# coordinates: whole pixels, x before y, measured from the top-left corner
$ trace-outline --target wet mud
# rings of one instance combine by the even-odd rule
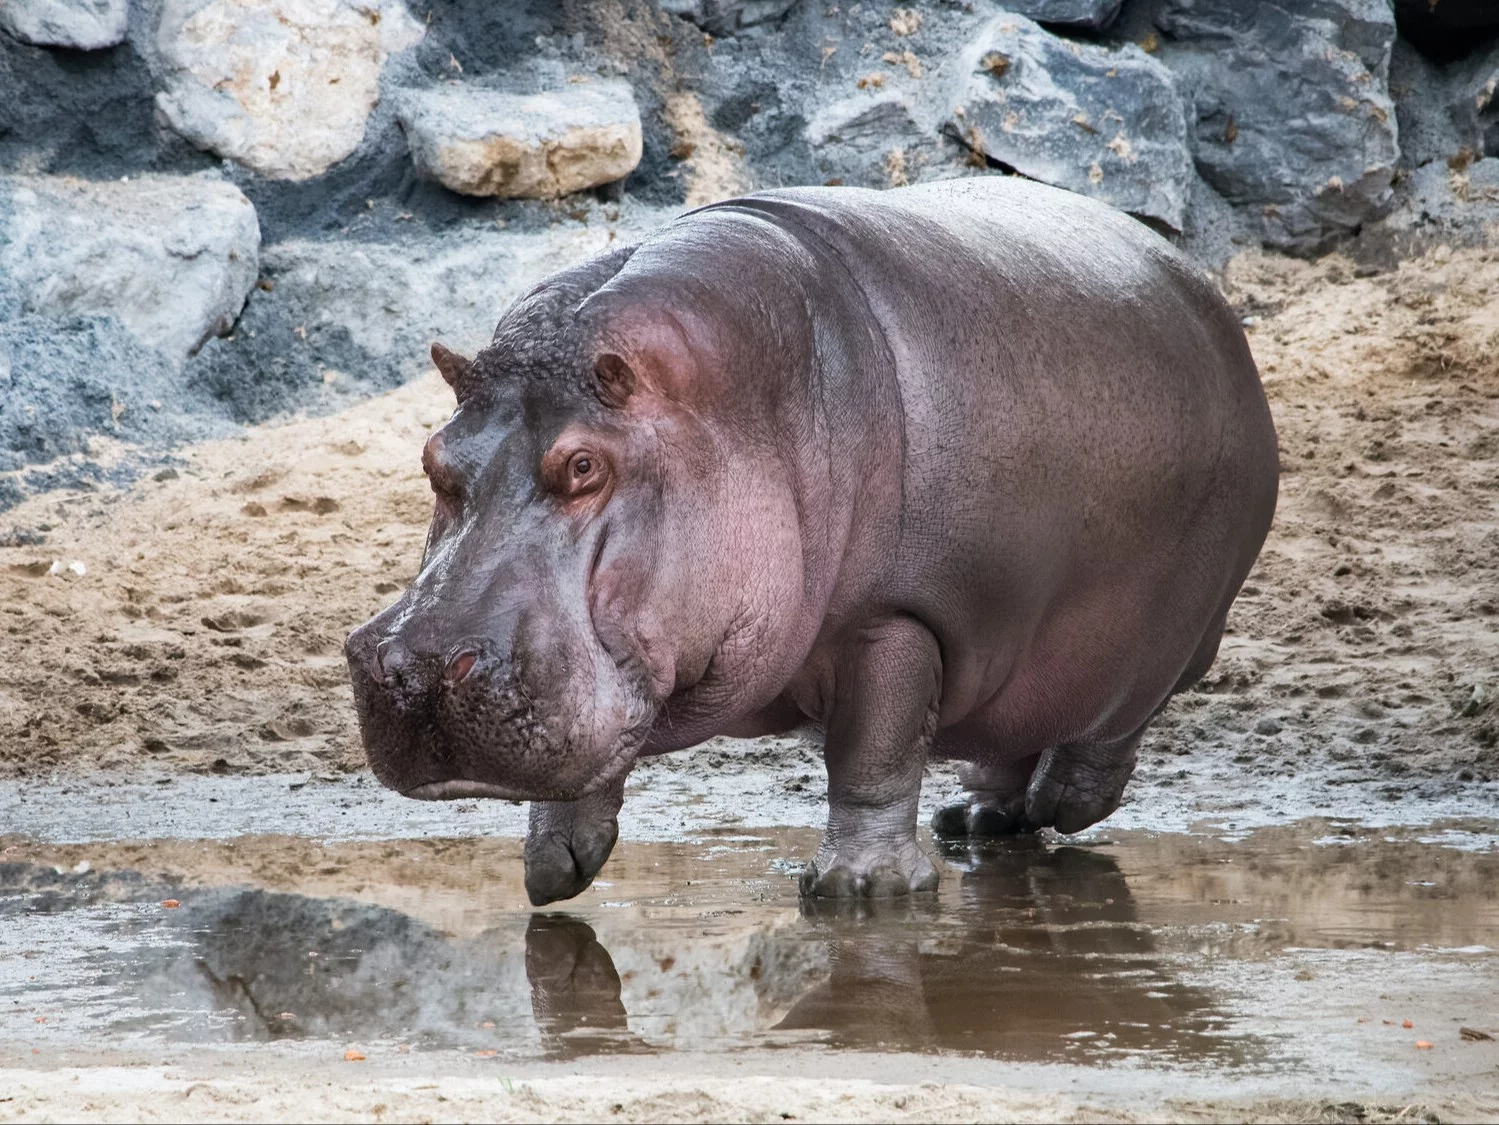
[[[107,1045],[117,1051],[270,1045],[316,1052],[501,1061],[507,1066],[630,1055],[728,1056],[785,1050],[802,1063],[869,1051],[991,1060],[1043,1086],[1050,1066],[1085,1068],[1095,1088],[1133,1090],[1142,1067],[1216,1089],[1332,1085],[1359,1095],[1428,1087],[1498,1093],[1499,1037],[1499,823],[1466,821],[1429,829],[1379,829],[1314,820],[1233,838],[1120,831],[1082,846],[1038,839],[946,852],[944,888],[931,902],[850,906],[799,904],[787,856],[810,852],[817,837],[807,829],[709,835],[692,843],[624,843],[601,880],[565,911],[527,911],[516,839],[315,842],[295,837],[59,845],[8,837],[0,851],[0,1045],[65,1061]]]

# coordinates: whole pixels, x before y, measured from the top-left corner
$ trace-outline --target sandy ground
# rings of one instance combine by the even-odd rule
[[[1417,1104],[1358,1104],[1282,1099],[1236,1100],[1144,1099],[1127,1110],[1071,1097],[948,1083],[899,1084],[825,1078],[719,1078],[698,1084],[669,1078],[572,1077],[497,1081],[493,1078],[446,1078],[439,1082],[383,1076],[331,1082],[320,1075],[312,1091],[294,1081],[277,1088],[253,1077],[187,1076],[138,1069],[95,1068],[71,1072],[16,1072],[0,1102],[0,1121],[283,1121],[330,1122],[346,1121],[659,1122],[734,1121],[779,1123],[787,1121],[984,1122],[1335,1122],[1492,1121],[1495,1106],[1465,1098],[1443,1098]],[[142,1096],[121,1095],[121,1088],[140,1088]],[[56,1093],[61,1078],[66,1092]]]
[[[1245,317],[1279,427],[1283,472],[1281,504],[1269,542],[1236,607],[1220,660],[1201,690],[1182,696],[1162,718],[1142,757],[1141,786],[1167,786],[1190,775],[1252,787],[1257,776],[1322,769],[1332,784],[1380,782],[1394,798],[1425,778],[1453,787],[1499,775],[1499,373],[1499,252],[1439,250],[1388,273],[1362,278],[1340,257],[1312,264],[1253,254],[1232,263],[1226,288]],[[393,598],[417,564],[430,508],[417,457],[423,436],[450,411],[447,388],[433,375],[339,415],[262,428],[236,440],[183,449],[180,466],[127,491],[42,495],[8,514],[15,531],[43,533],[42,545],[0,548],[0,772],[32,777],[79,769],[250,772],[356,770],[361,765],[340,644],[347,630]]]

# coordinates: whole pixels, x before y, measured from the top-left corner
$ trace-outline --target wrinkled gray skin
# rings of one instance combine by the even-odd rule
[[[638,756],[684,749],[716,734],[767,735],[811,720],[825,728],[830,813],[825,839],[801,879],[804,895],[882,896],[934,889],[938,873],[916,840],[919,786],[929,756],[963,760],[969,799],[938,814],[934,828],[955,835],[1083,829],[1116,809],[1150,718],[1212,664],[1228,610],[1270,527],[1278,487],[1276,438],[1256,370],[1236,318],[1193,266],[1147,228],[1095,201],[1019,179],[988,176],[882,192],[813,188],[763,192],[686,214],[646,240],[553,276],[512,307],[473,362],[433,348],[460,405],[423,451],[437,506],[421,573],[399,601],[351,634],[347,650],[369,762],[382,782],[415,798],[497,797],[534,800],[526,857],[527,890],[538,904],[579,893],[613,848],[625,778]]]

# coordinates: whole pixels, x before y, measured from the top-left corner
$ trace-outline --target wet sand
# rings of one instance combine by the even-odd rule
[[[226,1119],[278,1112],[256,1082],[303,1083],[324,1115],[422,1116],[566,1117],[628,1102],[621,1119],[740,1117],[798,1115],[888,1116],[903,1095],[911,1117],[947,1117],[1298,1118],[1326,1106],[1418,1105],[1465,1118],[1499,1113],[1499,979],[1499,821],[1398,828],[1312,820],[1235,835],[1101,831],[1080,844],[1040,838],[943,852],[944,887],[931,903],[810,908],[799,904],[788,858],[815,847],[815,829],[722,829],[675,842],[623,843],[600,881],[561,911],[526,908],[517,838],[316,841],[297,836],[52,843],[20,835],[0,840],[0,904],[6,935],[0,966],[0,1052],[11,1061],[0,1119],[128,1117],[203,1083],[193,1113]],[[456,1101],[438,1109],[420,1086]]]

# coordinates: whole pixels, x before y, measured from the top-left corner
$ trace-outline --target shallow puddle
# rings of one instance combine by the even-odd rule
[[[524,903],[518,841],[470,839],[318,843],[297,837],[59,845],[7,838],[0,864],[0,1044],[61,1049],[310,1040],[396,1053],[443,1050],[511,1060],[626,1052],[715,1051],[786,1046],[978,1055],[998,1060],[1261,1074],[1420,1075],[1494,1073],[1499,1007],[1499,856],[1492,823],[1457,822],[1418,829],[1374,830],[1320,821],[1256,831],[1240,838],[1119,832],[1082,846],[1033,840],[949,853],[940,896],[924,904],[802,907],[795,896],[794,861],[814,849],[817,834],[801,829],[704,836],[690,844],[621,844],[598,884],[561,909],[534,912]]]

